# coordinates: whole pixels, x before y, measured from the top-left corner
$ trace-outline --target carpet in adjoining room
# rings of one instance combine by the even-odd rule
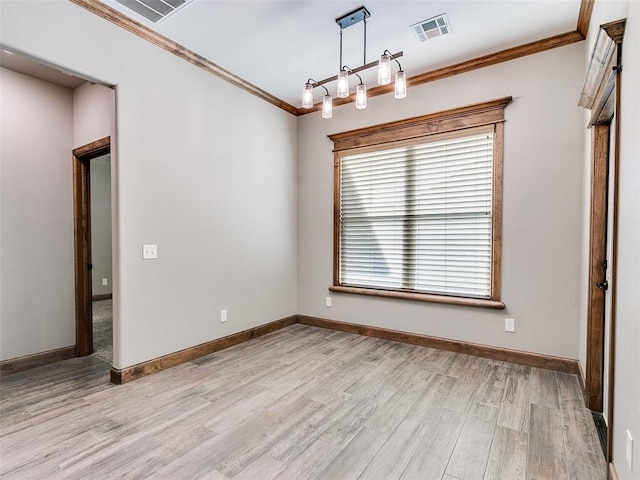
[[[113,361],[113,324],[112,299],[93,302],[93,337],[94,351],[93,356],[111,365]]]

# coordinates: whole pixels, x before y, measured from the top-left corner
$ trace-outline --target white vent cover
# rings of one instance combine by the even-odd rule
[[[441,14],[422,21],[412,25],[411,26],[420,41],[423,42],[433,38],[451,33],[451,27],[446,14]]]
[[[151,21],[151,22],[156,23],[174,13],[192,1],[193,0],[115,0],[115,1]]]

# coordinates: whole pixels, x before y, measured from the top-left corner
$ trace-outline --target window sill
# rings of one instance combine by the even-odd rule
[[[439,295],[417,293],[382,290],[355,287],[337,286],[330,286],[328,290],[335,292],[357,294],[420,301],[426,302],[450,304],[468,306],[497,309],[504,309],[506,305],[502,302],[493,300],[472,298],[458,297]]]

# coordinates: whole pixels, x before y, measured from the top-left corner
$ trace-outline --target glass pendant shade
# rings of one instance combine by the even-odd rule
[[[342,98],[346,98],[349,96],[349,92],[348,73],[346,70],[340,70],[337,81],[337,97]]]
[[[383,85],[389,84],[391,81],[391,57],[387,53],[383,53],[379,59],[378,72],[378,84]]]
[[[359,84],[356,89],[356,99],[355,101],[357,110],[358,109],[365,109],[367,105],[366,85],[362,84]]]
[[[323,100],[322,113],[322,118],[323,118],[327,119],[332,118],[332,97],[329,95],[325,95]]]
[[[303,90],[302,101],[302,108],[309,108],[313,107],[313,85],[310,83],[306,83]]]
[[[406,73],[401,70],[396,73],[395,78],[395,98],[400,99],[405,98],[407,94],[407,88]]]

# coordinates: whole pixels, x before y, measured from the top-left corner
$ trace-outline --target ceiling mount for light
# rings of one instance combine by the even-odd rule
[[[343,29],[365,20],[371,16],[369,11],[363,5],[357,9],[336,19],[336,23]]]
[[[404,98],[406,94],[406,75],[397,59],[403,56],[403,51],[392,54],[389,50],[385,50],[377,62],[366,63],[366,46],[367,42],[366,21],[372,14],[363,6],[335,19],[340,28],[340,42],[339,71],[338,75],[317,82],[310,78],[305,84],[302,101],[302,108],[313,108],[313,88],[321,86],[325,89],[326,94],[323,100],[322,118],[332,118],[332,99],[324,84],[337,80],[337,88],[336,95],[340,98],[346,98],[350,96],[349,85],[349,73],[357,76],[360,82],[356,87],[355,102],[357,109],[364,109],[367,105],[367,89],[358,72],[365,70],[378,65],[378,82],[381,86],[391,83],[391,61],[395,60],[399,69],[395,76],[395,98]],[[363,64],[356,68],[352,69],[342,63],[343,53],[342,33],[344,29],[361,22],[364,26]]]

